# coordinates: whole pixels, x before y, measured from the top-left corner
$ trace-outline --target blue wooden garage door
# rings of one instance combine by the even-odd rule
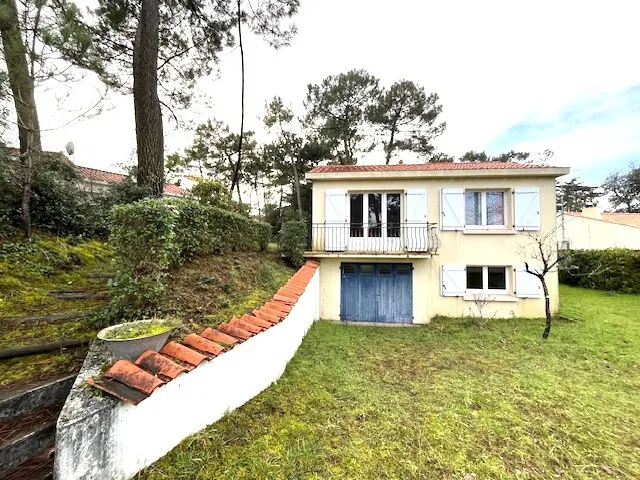
[[[356,263],[341,263],[341,319],[348,321],[389,322],[406,323],[412,323],[412,264],[378,264]]]

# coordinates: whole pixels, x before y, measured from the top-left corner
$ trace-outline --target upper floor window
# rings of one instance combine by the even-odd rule
[[[505,191],[483,191],[465,190],[465,224],[469,226],[505,226]]]
[[[400,221],[401,217],[400,208],[400,193],[381,193],[373,192],[371,193],[351,193],[349,196],[349,203],[350,211],[349,215],[350,231],[350,237],[381,237],[386,235],[388,237],[400,237]]]

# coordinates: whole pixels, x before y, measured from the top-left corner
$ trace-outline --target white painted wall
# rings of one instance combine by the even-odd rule
[[[570,249],[593,249],[624,248],[640,250],[640,228],[628,225],[618,224],[601,220],[601,219],[582,216],[577,216],[566,214],[564,217],[564,227],[562,216],[558,214],[557,221],[557,230],[558,242],[568,241]]]
[[[123,480],[131,478],[139,471],[159,459],[185,438],[219,419],[227,412],[236,409],[268,387],[282,375],[287,364],[296,352],[309,328],[319,316],[319,267],[306,289],[285,320],[214,359],[164,385],[136,406],[96,398],[95,401],[108,401],[112,408],[95,413],[96,408],[87,408],[87,416],[70,421],[61,416],[57,430],[55,476],[56,480]],[[77,384],[74,388],[83,387]]]

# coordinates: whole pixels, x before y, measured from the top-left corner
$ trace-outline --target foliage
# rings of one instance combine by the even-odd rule
[[[339,164],[353,164],[357,162],[356,154],[359,145],[364,139],[363,129],[367,120],[367,115],[379,96],[378,79],[364,70],[354,70],[336,75],[331,75],[322,80],[321,84],[309,84],[306,99],[304,103],[306,110],[305,123],[306,127],[313,130],[332,147]]]
[[[568,251],[562,267],[559,272],[559,282],[569,285],[601,290],[616,291],[626,293],[640,293],[640,251],[627,249],[614,248],[601,250],[572,250]]]
[[[232,200],[231,195],[228,189],[224,187],[220,181],[209,179],[198,179],[197,183],[192,187],[191,192],[200,204],[210,206],[243,214],[248,216],[248,207],[238,203]]]
[[[164,300],[165,291],[163,281],[170,267],[179,265],[185,260],[194,256],[211,253],[227,253],[231,251],[253,251],[266,249],[270,238],[271,229],[268,224],[256,221],[236,213],[185,199],[173,199],[169,200],[147,199],[133,204],[117,206],[111,212],[111,241],[116,251],[116,276],[112,285],[109,319],[126,318],[138,318],[152,315],[159,309]]]
[[[152,320],[140,322],[128,322],[104,332],[104,339],[117,340],[133,339],[152,336],[167,332],[178,326],[180,322],[175,320],[159,319],[152,319]]]
[[[400,80],[391,85],[388,89],[384,89],[368,113],[369,120],[386,138],[383,143],[386,156],[386,164],[389,164],[391,157],[396,150],[403,150],[415,152],[424,157],[432,155],[436,149],[431,143],[435,138],[443,133],[446,126],[445,122],[436,124],[436,120],[442,111],[442,106],[437,103],[439,99],[438,95],[434,93],[427,95],[424,89],[413,82],[406,80]]]
[[[640,168],[631,164],[626,172],[618,171],[614,172],[607,177],[602,186],[605,192],[608,196],[609,201],[617,211],[633,213],[640,212]]]
[[[489,161],[504,162],[510,162],[531,163],[532,161],[529,152],[517,152],[513,150],[498,155],[492,156],[488,155],[485,151],[477,152],[472,150],[467,152],[459,158],[459,161],[464,162],[485,162]]]
[[[384,328],[338,325],[324,321],[314,324],[283,376],[266,390],[203,431],[186,439],[166,456],[140,474],[140,480],[217,478],[238,480],[262,478],[381,479],[544,479],[559,478],[574,480],[640,477],[640,406],[638,402],[640,322],[636,322],[639,296],[614,295],[561,286],[561,313],[580,321],[559,321],[553,339],[541,341],[536,323],[526,319],[492,319],[486,328],[471,329],[464,320],[442,318],[420,328]]]
[[[583,183],[574,178],[569,181],[556,184],[556,203],[558,211],[579,212],[584,208],[597,206],[597,199],[600,195],[598,191],[598,187],[594,187],[582,184]]]
[[[279,244],[285,258],[292,266],[297,267],[301,266],[304,262],[304,252],[307,246],[308,233],[307,222],[303,220],[294,220],[294,221],[283,222],[279,237]]]

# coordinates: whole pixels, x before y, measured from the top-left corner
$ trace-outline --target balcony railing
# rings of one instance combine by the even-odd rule
[[[348,224],[337,224],[324,223],[320,224],[312,224],[309,246],[310,250],[316,252],[378,253],[436,253],[440,245],[440,240],[437,234],[437,224],[431,223]]]

